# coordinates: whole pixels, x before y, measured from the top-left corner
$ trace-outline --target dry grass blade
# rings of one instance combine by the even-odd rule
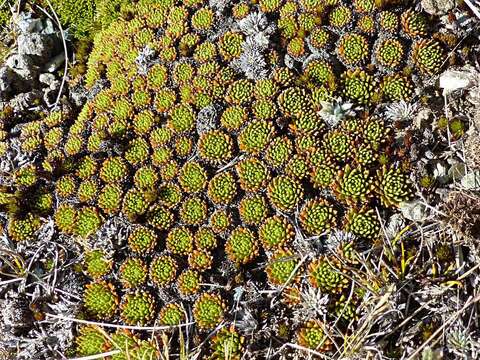
[[[480,12],[479,7],[478,7],[471,2],[470,0],[464,0],[464,1],[467,5],[472,11],[475,15],[476,16],[480,19]],[[479,3],[477,2],[476,2],[477,4]]]
[[[122,329],[136,330],[143,331],[155,331],[166,330],[184,327],[194,324],[194,322],[190,322],[172,326],[138,326],[122,325],[90,321],[72,318],[54,314],[46,313],[45,312],[45,316],[54,319],[71,321],[82,324],[99,326],[111,328]]]
[[[71,360],[88,360],[105,359],[106,357],[118,354],[122,351],[119,350],[113,350],[108,352],[92,355],[83,357],[79,357],[68,359]]]

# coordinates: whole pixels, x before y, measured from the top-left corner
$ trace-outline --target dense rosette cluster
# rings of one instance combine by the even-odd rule
[[[346,265],[355,266],[356,241],[376,240],[380,227],[379,215],[413,196],[408,175],[392,141],[390,125],[367,111],[332,125],[321,116],[332,97],[341,96],[372,112],[376,103],[412,99],[414,85],[411,74],[422,76],[434,74],[444,63],[444,49],[439,40],[428,39],[428,25],[423,15],[404,6],[381,7],[377,1],[261,0],[253,4],[238,1],[226,2],[224,10],[202,0],[141,0],[97,35],[88,63],[86,85],[94,94],[73,121],[63,121],[57,113],[21,131],[28,152],[38,152],[40,161],[33,166],[24,166],[13,176],[20,191],[39,190],[22,211],[13,211],[6,232],[16,241],[32,239],[42,223],[41,216],[52,216],[59,232],[88,242],[107,221],[119,217],[129,224],[126,240],[109,253],[98,249],[85,251],[84,270],[89,279],[84,292],[85,313],[95,319],[116,321],[132,325],[180,325],[191,313],[199,334],[216,329],[210,340],[210,355],[219,359],[227,346],[234,359],[241,352],[243,337],[233,328],[215,329],[235,319],[229,309],[236,304],[230,287],[242,285],[246,279],[293,294],[307,285],[328,295],[333,314],[346,307],[345,299],[353,285]],[[324,324],[314,318],[297,328],[297,343],[316,351],[327,351],[332,348]],[[339,258],[321,255],[317,246],[338,229],[352,242],[339,241]],[[79,355],[87,355],[110,342],[84,329],[79,336]],[[18,207],[12,191],[1,198],[1,206]],[[152,351],[150,345],[132,337],[132,348]],[[352,308],[341,311],[342,319],[355,319]],[[226,15],[234,16],[228,29],[220,28]],[[273,33],[280,40],[278,44],[268,40]],[[410,71],[401,71],[410,61]],[[336,54],[335,62],[326,53]]]

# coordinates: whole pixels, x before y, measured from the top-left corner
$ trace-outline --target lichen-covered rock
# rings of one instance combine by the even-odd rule
[[[455,7],[455,0],[422,0],[421,3],[422,7],[428,14],[433,15],[442,15],[446,14]]]
[[[461,180],[461,184],[465,189],[470,190],[476,190],[480,189],[480,172],[479,170],[475,170],[466,174]]]
[[[54,42],[51,36],[45,35],[38,33],[32,33],[30,34],[20,34],[17,39],[18,54],[23,55],[29,55],[33,56],[38,57],[37,61],[44,61],[48,59],[51,55],[54,49]]]
[[[16,73],[21,80],[25,82],[35,82],[39,73],[39,67],[36,65],[34,60],[28,55],[14,54],[9,57],[6,61],[5,64]]]

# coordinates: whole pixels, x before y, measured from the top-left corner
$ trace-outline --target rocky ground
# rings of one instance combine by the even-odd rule
[[[359,1],[171,1],[167,0],[58,2],[4,2],[1,6],[0,95],[0,359],[476,359],[480,357],[480,51],[480,5],[471,0]],[[398,48],[385,48],[389,40]]]

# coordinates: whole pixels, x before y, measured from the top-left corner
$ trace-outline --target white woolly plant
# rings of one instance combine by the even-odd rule
[[[214,9],[215,9],[217,13],[222,14],[229,2],[228,0],[209,0],[209,6]]]
[[[108,254],[113,252],[114,247],[123,245],[127,243],[127,239],[130,233],[132,228],[132,224],[125,218],[121,216],[114,216],[106,221],[98,230],[95,235],[89,239],[89,244],[92,249],[94,248],[101,249]]]
[[[402,121],[411,120],[415,114],[418,106],[414,103],[408,103],[404,101],[397,102],[393,103],[386,106],[385,111],[385,116],[388,120],[395,121]]]
[[[232,62],[233,66],[245,74],[247,78],[253,79],[257,79],[264,78],[268,75],[267,64],[264,58],[264,56],[261,50],[253,44],[254,45],[249,45],[248,42],[253,42],[249,37],[245,42],[243,47],[243,51],[240,57],[236,59]]]
[[[268,20],[264,14],[260,12],[252,13],[237,22],[237,25],[241,31],[247,36],[243,44],[243,51],[240,57],[233,61],[233,65],[240,71],[244,73],[248,78],[253,79],[265,78],[268,75],[267,64],[264,57],[264,52],[268,47],[270,43],[270,35],[274,32],[275,28],[273,24],[268,22]]]
[[[216,120],[218,116],[219,109],[214,105],[208,105],[200,110],[197,115],[196,128],[198,134],[200,135],[203,133],[207,132],[216,128],[217,124]]]
[[[294,321],[298,323],[304,323],[306,320],[314,318],[319,319],[324,319],[327,313],[327,307],[329,300],[328,295],[323,294],[319,289],[315,288],[308,283],[300,290],[300,298],[299,307],[293,311]]]
[[[139,74],[144,75],[148,73],[150,67],[155,63],[154,58],[155,60],[155,51],[151,48],[148,46],[146,46],[140,50],[139,54],[135,60],[135,62],[137,65],[138,70]]]
[[[321,101],[322,109],[317,113],[322,117],[329,127],[335,127],[342,121],[348,117],[354,116],[356,112],[356,108],[353,107],[353,103],[346,101],[344,101],[340,98],[335,98],[330,101]]]
[[[454,326],[449,329],[447,333],[447,349],[452,353],[456,355],[460,358],[469,359],[477,359],[480,355],[480,343],[472,337],[470,330],[466,328],[462,324]]]
[[[238,21],[238,25],[240,29],[255,46],[256,47],[262,50],[266,49],[270,43],[269,39],[270,35],[274,32],[275,28],[274,24],[268,22],[267,18],[264,14],[260,12],[251,13],[244,18]]]

